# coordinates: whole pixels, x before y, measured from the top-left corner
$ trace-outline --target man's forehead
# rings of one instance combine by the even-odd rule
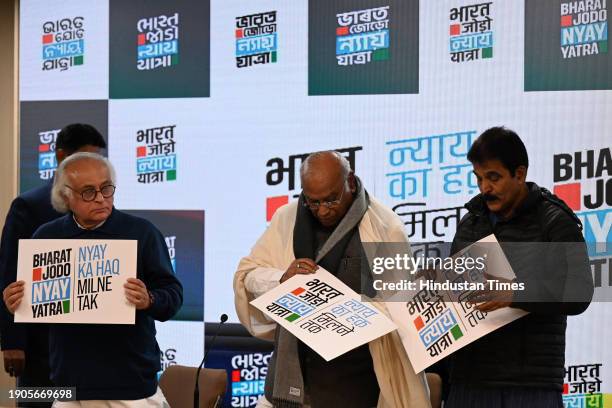
[[[320,196],[325,197],[328,195],[335,193],[338,189],[342,180],[341,176],[337,177],[328,177],[306,178],[302,179],[302,188],[305,194],[310,197]]]
[[[108,168],[104,164],[97,161],[89,160],[83,160],[73,164],[66,169],[68,176],[74,184],[81,185],[96,185],[110,180],[110,176]]]
[[[480,174],[485,174],[489,172],[493,172],[502,173],[506,169],[502,162],[496,159],[494,160],[487,160],[481,163],[474,163],[473,168],[474,172]]]

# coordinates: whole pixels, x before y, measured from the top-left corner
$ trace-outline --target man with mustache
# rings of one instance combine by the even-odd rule
[[[527,151],[518,134],[504,127],[493,127],[480,135],[467,153],[481,193],[465,204],[469,212],[460,222],[451,249],[452,254],[492,233],[499,241],[515,273],[517,282],[524,283],[525,291],[484,291],[475,293],[473,298],[477,309],[486,312],[508,307],[523,309],[531,313],[472,343],[453,354],[450,360],[450,391],[446,408],[495,408],[510,407],[563,408],[562,393],[564,374],[565,336],[567,316],[580,314],[587,309],[593,295],[593,283],[580,221],[566,204],[547,190],[531,182],[526,182],[528,159]]]

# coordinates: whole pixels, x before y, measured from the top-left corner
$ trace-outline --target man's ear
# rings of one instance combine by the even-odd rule
[[[59,193],[60,196],[64,203],[66,207],[66,208],[70,209],[69,203],[69,199],[68,194],[70,194],[70,192],[66,191],[66,188],[62,188]]]
[[[517,178],[519,182],[524,183],[526,179],[527,173],[527,167],[526,167],[522,165],[520,166],[518,166],[515,171],[515,177]]]
[[[353,171],[351,171],[348,176],[349,187],[352,194],[356,192],[356,181],[355,176]]]
[[[65,151],[66,150],[61,149],[56,149],[55,153],[58,166],[69,154]]]

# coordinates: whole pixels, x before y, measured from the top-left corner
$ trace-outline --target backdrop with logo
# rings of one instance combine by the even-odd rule
[[[92,122],[108,140],[108,155],[118,171],[116,206],[150,219],[162,230],[187,293],[185,305],[174,321],[158,324],[163,363],[198,364],[202,352],[203,326],[198,321],[216,322],[221,312],[237,323],[233,305],[232,277],[237,264],[264,231],[274,211],[300,194],[299,166],[309,152],[336,148],[348,158],[369,191],[401,215],[411,241],[451,241],[464,205],[479,190],[465,154],[475,137],[490,126],[504,125],[518,132],[530,154],[529,179],[556,192],[584,221],[598,299],[603,300],[612,283],[612,133],[612,57],[608,50],[608,3],[604,0],[427,1],[409,0],[248,1],[158,0],[22,0],[20,23],[21,187],[23,191],[49,181],[56,165],[53,155],[58,130],[68,122]],[[580,316],[568,318],[566,404],[603,403],[612,391],[612,351],[603,340],[612,336],[610,303],[598,301]],[[259,383],[248,389],[237,387],[237,397],[256,395]],[[236,398],[236,406],[248,406],[254,398]]]

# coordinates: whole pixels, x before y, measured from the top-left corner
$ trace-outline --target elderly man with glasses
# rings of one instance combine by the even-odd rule
[[[16,378],[18,387],[48,387],[52,385],[49,378],[48,328],[44,325],[27,325],[13,322],[12,314],[0,307],[0,345],[2,350],[5,371]],[[51,179],[40,186],[24,192],[14,199],[6,216],[0,243],[0,283],[2,290],[16,279],[18,244],[20,239],[30,239],[35,231],[42,225],[63,215],[53,209],[50,198],[52,185]],[[45,153],[47,159],[54,156],[58,164],[71,155],[78,152],[90,152],[101,153],[107,146],[103,136],[96,128],[88,124],[72,123],[64,127],[57,135],[55,146],[55,153]],[[18,402],[17,407],[48,408],[52,405],[47,402]],[[48,168],[45,172],[51,172]]]
[[[353,173],[347,160],[336,151],[312,153],[302,164],[300,174],[303,191],[299,199],[278,209],[265,233],[259,239],[248,256],[241,260],[234,279],[235,305],[241,323],[255,336],[275,340],[275,353],[269,364],[265,387],[265,397],[259,401],[258,407],[369,407],[430,407],[424,373],[415,374],[407,358],[396,331],[328,362],[281,327],[268,320],[248,302],[296,275],[314,273],[320,265],[358,293],[362,292],[361,277],[361,262],[365,255],[362,242],[407,242],[403,224],[396,214],[367,193],[358,177]]]
[[[137,240],[137,278],[130,278],[125,285],[125,299],[136,307],[135,325],[50,324],[50,357],[51,379],[57,387],[76,387],[76,402],[55,402],[54,407],[163,407],[168,406],[157,382],[157,373],[160,369],[160,350],[155,338],[154,320],[165,321],[174,316],[182,305],[182,286],[173,273],[164,237],[150,222],[116,210],[113,205],[115,189],[115,173],[111,163],[105,158],[95,153],[76,153],[63,161],[58,168],[51,193],[52,204],[56,210],[67,215],[41,226],[34,234],[33,239],[112,239]],[[21,302],[24,292],[24,282],[11,283],[3,292],[4,301],[9,311],[14,312]]]

